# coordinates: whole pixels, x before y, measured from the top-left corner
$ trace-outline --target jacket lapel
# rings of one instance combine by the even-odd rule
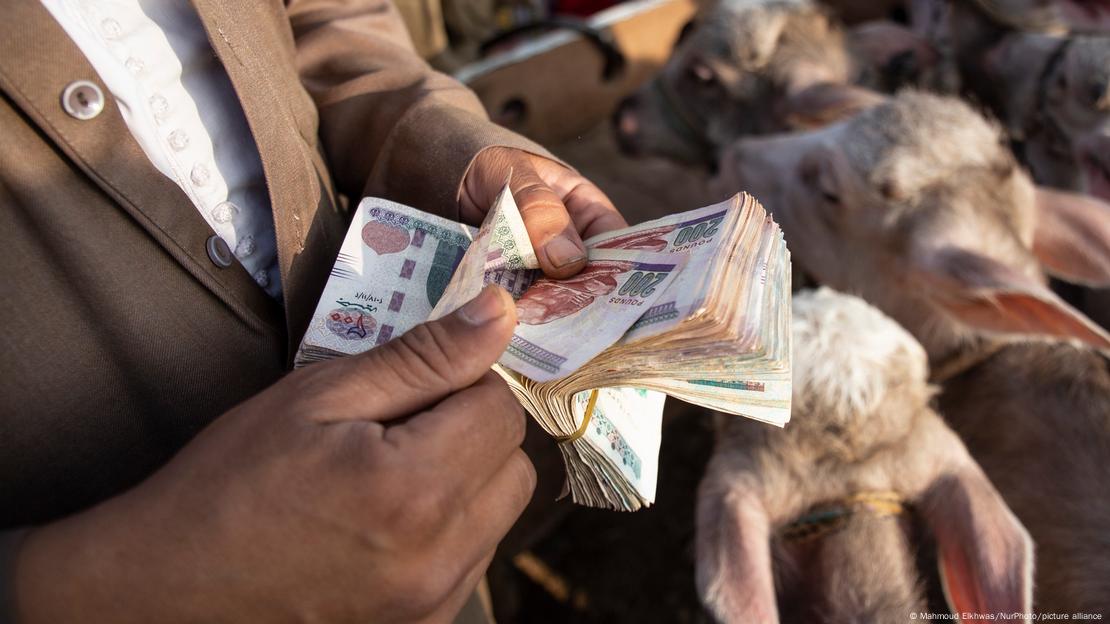
[[[256,285],[245,270],[236,263],[226,269],[217,268],[208,257],[205,244],[213,232],[180,188],[155,168],[131,134],[106,86],[76,45],[38,1],[4,2],[5,19],[0,20],[0,88],[51,141],[82,171],[136,221],[185,269],[229,306],[234,313],[255,329],[281,330],[280,307]],[[84,79],[98,84],[106,99],[105,109],[95,118],[82,121],[69,116],[62,108],[61,95],[68,83]]]
[[[315,137],[301,136],[308,126],[314,135],[315,121],[299,124],[293,105],[298,98],[304,98],[302,109],[315,111],[311,101],[301,88],[296,74],[291,33],[284,17],[284,7],[278,2],[232,3],[215,0],[191,0],[207,31],[210,42],[226,70],[238,96],[258,149],[271,201],[283,288],[289,346],[290,362],[314,310],[345,233],[346,217],[341,214],[331,192],[331,183],[321,156],[308,145],[317,143]]]

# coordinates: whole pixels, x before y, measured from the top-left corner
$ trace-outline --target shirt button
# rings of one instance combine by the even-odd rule
[[[144,63],[141,59],[134,57],[129,57],[125,62],[125,66],[132,75],[137,75],[142,72],[145,67]]]
[[[165,97],[160,94],[154,94],[149,98],[148,103],[154,115],[158,118],[164,117],[168,112],[169,108],[169,104]]]
[[[64,90],[61,97],[63,108],[71,116],[80,120],[88,120],[94,118],[103,110],[105,98],[100,88],[92,82],[84,80],[79,80],[69,84]]]
[[[232,265],[234,258],[229,247],[225,241],[217,235],[213,235],[208,238],[206,245],[208,255],[211,261],[217,266],[221,268],[227,268]]]
[[[214,221],[220,224],[225,224],[231,221],[239,213],[239,209],[233,202],[225,201],[216,205],[213,209],[211,214]]]
[[[208,168],[203,163],[198,163],[191,169],[190,178],[194,185],[199,186],[204,186],[211,180],[211,175]]]
[[[187,148],[189,144],[189,135],[184,131],[180,129],[172,131],[168,138],[170,146],[176,151],[181,151]]]
[[[115,19],[107,18],[102,20],[100,24],[102,34],[109,39],[115,39],[121,34],[122,30],[121,25]]]
[[[256,245],[252,236],[248,235],[240,240],[237,244],[235,250],[235,255],[240,258],[244,258],[254,253],[256,249]]]
[[[260,270],[253,274],[254,281],[261,287],[266,289],[270,283],[270,277],[268,271],[264,270]]]

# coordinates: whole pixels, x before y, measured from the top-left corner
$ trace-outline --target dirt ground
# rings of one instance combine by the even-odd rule
[[[712,420],[709,412],[668,398],[660,461],[659,482],[655,506],[632,514],[584,508],[565,500],[541,512],[559,520],[513,559],[506,557],[497,559],[488,576],[498,622],[556,623],[573,622],[699,623],[712,621],[700,607],[694,584],[694,508],[697,485],[712,450]],[[598,184],[609,195],[631,224],[706,205],[725,198],[709,197],[704,188],[709,173],[681,168],[660,159],[631,159],[619,154],[606,123],[576,140],[552,148],[554,152]]]

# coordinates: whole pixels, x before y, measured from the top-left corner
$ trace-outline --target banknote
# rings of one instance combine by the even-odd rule
[[[667,289],[650,309],[646,310],[624,339],[627,342],[664,333],[695,313],[705,300],[710,286],[708,282],[709,268],[727,238],[728,230],[723,226],[737,200],[733,198],[726,202],[648,222],[616,232],[598,235],[586,241],[587,247],[593,249],[641,249],[674,255],[687,256],[689,269],[675,278]]]
[[[662,415],[666,395],[660,392],[630,387],[610,387],[600,389],[592,412],[587,422],[585,413],[593,391],[578,392],[573,399],[575,422],[586,427],[583,436],[592,447],[600,450],[611,463],[620,472],[624,482],[641,498],[641,504],[649,504],[655,499],[657,483],[659,450],[661,443]]]
[[[536,381],[548,381],[568,375],[621,338],[681,274],[687,259],[681,255],[654,252],[643,248],[590,250],[586,267],[575,276],[560,281],[544,278],[538,268],[538,261],[512,194],[507,184],[489,211],[471,245],[462,258],[442,297],[429,316],[433,320],[451,312],[470,300],[487,284],[497,284],[509,291],[517,303],[518,328],[499,363]]]
[[[565,280],[539,279],[517,301],[518,326],[500,363],[538,382],[549,381],[570,374],[621,338],[643,313],[650,308],[680,274],[686,259],[680,256],[639,251],[592,249],[587,264],[579,274]]]
[[[306,353],[303,347],[296,358],[295,366],[330,357],[360,353],[402,334],[428,318],[433,308],[443,295],[476,230],[467,226],[382,199],[368,198],[360,202],[302,343],[311,347]]]
[[[460,260],[443,296],[434,307],[429,316],[429,320],[435,320],[452,312],[476,296],[485,285],[493,283],[505,288],[515,299],[519,299],[539,274],[539,263],[509,186],[507,184],[498,195],[474,238],[473,244]]]

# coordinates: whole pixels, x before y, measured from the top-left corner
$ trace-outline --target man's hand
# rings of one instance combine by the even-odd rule
[[[549,277],[566,278],[579,272],[586,265],[586,252],[581,240],[603,232],[626,227],[627,223],[604,193],[585,178],[557,162],[516,149],[491,146],[477,155],[464,179],[460,196],[461,216],[467,222],[480,223],[508,179],[543,272]]]
[[[536,481],[532,465],[519,448],[525,429],[524,414],[506,386],[489,368],[505,350],[517,320],[511,298],[497,287],[490,287],[452,316],[417,327],[391,343],[360,356],[318,364],[295,373],[216,420],[161,470],[133,490],[88,511],[30,532],[16,567],[16,600],[23,622],[259,622],[282,621],[371,622],[450,621],[481,578],[497,544],[527,504]]]

